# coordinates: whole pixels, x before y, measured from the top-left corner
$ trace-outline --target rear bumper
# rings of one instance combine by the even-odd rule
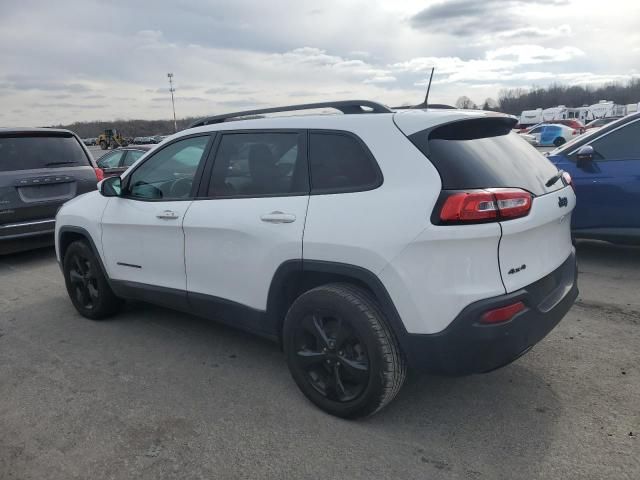
[[[570,309],[578,295],[575,250],[560,267],[543,278],[513,293],[475,302],[464,309],[444,331],[429,335],[417,335],[407,334],[401,341],[404,352],[411,367],[439,374],[458,375],[487,372],[503,366],[518,358],[546,336],[559,322]],[[495,325],[484,325],[479,323],[481,315],[486,311],[513,303],[521,300],[527,308],[508,322]]]
[[[0,225],[0,254],[12,253],[50,245],[54,244],[55,219],[44,219]]]

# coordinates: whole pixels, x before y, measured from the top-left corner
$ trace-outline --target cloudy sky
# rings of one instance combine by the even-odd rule
[[[180,0],[147,2],[124,0],[2,0],[0,23],[0,125],[45,125],[97,119],[168,118],[172,115],[166,72],[175,74],[177,117],[196,116],[263,106],[349,98],[373,99],[391,105],[421,102],[430,68],[436,66],[431,102],[453,103],[463,94],[480,103],[507,87],[526,87],[558,81],[569,84],[598,83],[627,79],[640,73],[640,3],[636,0],[396,0],[252,1]]]

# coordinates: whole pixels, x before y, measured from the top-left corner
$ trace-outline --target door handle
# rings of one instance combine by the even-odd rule
[[[169,210],[165,210],[155,216],[159,219],[167,220],[179,218],[179,214],[173,211]]]
[[[296,220],[296,216],[292,214],[288,214],[278,211],[274,211],[270,213],[262,215],[260,218],[263,222],[272,223],[291,223]]]

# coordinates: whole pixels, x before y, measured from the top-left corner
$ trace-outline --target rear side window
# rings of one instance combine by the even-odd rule
[[[108,154],[100,158],[97,162],[98,167],[104,169],[112,168],[116,168],[119,166],[121,159],[125,152],[123,151],[117,151]]]
[[[308,170],[306,160],[305,136],[297,132],[257,132],[255,133],[227,133],[222,136],[216,155],[208,195],[215,197],[244,197],[277,196],[308,194]]]
[[[382,183],[382,176],[376,163],[371,154],[358,139],[345,133],[314,132],[310,134],[310,153],[311,193],[332,193],[367,190],[375,188]]]
[[[84,166],[91,165],[83,149],[74,136],[70,135],[21,135],[0,136],[0,171],[9,171],[76,166]]]
[[[551,188],[545,185],[550,178],[557,174],[557,168],[545,157],[515,133],[511,132],[513,121],[507,118],[485,118],[455,122],[413,134],[409,138],[434,165],[440,174],[443,189],[448,190],[495,188],[522,188],[536,195],[541,195],[564,187],[563,182],[556,182]]]
[[[124,161],[123,166],[128,167],[132,165],[141,157],[147,152],[143,151],[135,150],[130,150],[127,154]]]

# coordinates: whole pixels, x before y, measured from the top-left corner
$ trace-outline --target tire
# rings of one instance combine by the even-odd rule
[[[566,140],[562,137],[558,137],[553,141],[554,146],[558,147],[566,143]]]
[[[66,251],[63,262],[63,270],[66,288],[73,305],[80,314],[89,319],[98,320],[114,315],[120,308],[122,302],[112,291],[101,268],[100,264],[93,251],[87,243],[79,240],[70,244]]]
[[[99,144],[101,149],[104,150],[106,150],[108,147],[107,143],[103,141],[102,140]]]
[[[321,286],[304,293],[294,301],[286,316],[283,328],[283,344],[289,368],[295,382],[309,400],[324,411],[341,418],[354,418],[372,415],[389,403],[400,390],[406,375],[406,365],[396,340],[386,322],[383,314],[376,302],[367,292],[353,285],[340,283]]]

